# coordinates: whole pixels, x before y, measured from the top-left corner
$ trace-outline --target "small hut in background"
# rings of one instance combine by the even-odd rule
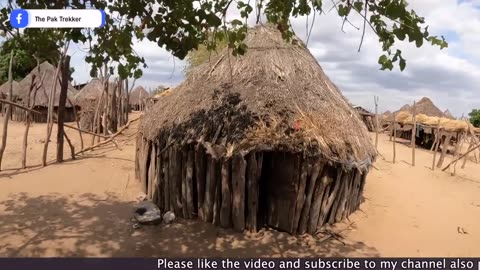
[[[163,211],[173,211],[178,217],[189,219],[197,217],[203,221],[240,231],[246,230],[255,231],[261,227],[267,226],[291,233],[315,233],[319,227],[341,221],[359,208],[367,174],[376,156],[376,151],[360,118],[351,116],[356,113],[340,92],[324,73],[321,67],[299,39],[294,38],[292,43],[286,43],[278,30],[261,25],[249,30],[247,38],[248,52],[240,57],[231,57],[227,49],[211,60],[216,63],[214,68],[208,63],[198,66],[184,82],[168,95],[163,97],[144,115],[137,139],[136,173],[147,196]]]
[[[81,128],[87,130],[94,132],[103,132],[103,126],[105,123],[101,122],[102,118],[105,114],[107,118],[114,122],[108,125],[110,129],[115,130],[120,125],[125,124],[122,117],[122,112],[126,109],[121,102],[125,101],[122,89],[119,89],[120,84],[110,81],[108,84],[108,89],[105,89],[101,80],[97,78],[94,78],[84,86],[75,97],[75,104],[80,107],[79,115]],[[113,94],[115,91],[115,102],[113,102]],[[110,108],[105,112],[106,105]]]
[[[59,79],[55,78],[56,68],[45,60],[39,67],[35,67],[19,84],[19,94],[18,101],[26,106],[32,81],[32,77],[35,73],[35,79],[34,84],[39,85],[42,77],[45,74],[42,86],[35,92],[33,90],[30,94],[30,105],[34,104],[34,110],[44,113],[41,115],[37,114],[33,114],[33,121],[39,123],[43,123],[47,122],[48,103],[50,91],[56,79],[57,80],[54,99],[54,119],[56,115],[59,104],[59,100],[61,89],[61,84]],[[75,121],[75,115],[72,102],[77,92],[69,82],[68,84],[67,97],[67,101],[65,105],[65,122],[71,122]],[[20,121],[26,121],[26,115],[24,110],[15,110],[15,120]]]
[[[397,137],[409,140],[411,139],[411,127],[407,125],[405,128],[403,125],[404,121],[398,121],[399,117],[401,118],[407,115],[412,115],[415,108],[415,115],[422,115],[428,117],[445,118],[444,114],[428,97],[424,97],[417,102],[416,101],[415,107],[407,104],[408,105],[403,106],[400,110],[395,113],[397,117],[396,121],[397,125],[396,130]],[[433,144],[434,137],[427,135],[419,134],[422,133],[422,129],[417,129],[417,137],[424,138],[417,142],[421,144],[428,145]],[[391,119],[393,121],[393,115]],[[412,121],[412,119],[409,120]]]
[[[143,111],[145,107],[146,103],[146,101],[149,97],[150,96],[148,92],[141,86],[138,86],[130,93],[129,98],[129,103],[131,110],[138,111]]]
[[[418,145],[428,149],[433,149],[433,145],[437,142],[439,145],[438,149],[450,147],[451,152],[457,152],[457,146],[463,137],[464,138],[467,134],[469,137],[469,131],[470,127],[468,121],[451,119],[443,117],[433,117],[422,114],[418,114],[415,118],[416,126],[415,143]],[[397,134],[401,132],[403,138],[411,140],[412,136],[413,122],[413,115],[407,112],[401,112],[396,116]],[[444,151],[441,151],[446,153],[448,149]]]
[[[375,125],[374,121],[375,117],[375,114],[372,113],[360,106],[354,106],[354,110],[355,109],[367,128],[369,132],[371,132],[375,131]]]
[[[444,113],[445,118],[452,119],[452,120],[456,119],[451,113],[448,109],[447,109]]]
[[[0,86],[0,98],[8,100],[9,98],[10,85],[7,80],[7,82],[6,82]],[[19,94],[19,82],[18,82],[14,80],[12,82],[12,101],[17,103],[17,99]],[[3,103],[0,103],[0,114],[3,116],[5,113],[4,109],[5,107]],[[12,107],[12,116],[14,115],[13,111],[16,111],[16,107]]]
[[[83,87],[75,97],[75,104],[80,107],[79,116],[79,120],[81,128],[85,130],[93,131],[94,123],[94,117],[97,106],[101,106],[105,104],[101,102],[100,105],[98,103],[104,94],[104,87],[99,79],[94,78]]]

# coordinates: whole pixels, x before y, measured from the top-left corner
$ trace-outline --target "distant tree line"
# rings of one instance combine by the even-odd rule
[[[13,80],[20,81],[25,77],[39,64],[45,61],[49,62],[55,66],[58,64],[59,52],[59,47],[53,39],[33,40],[27,36],[23,35],[18,38],[5,40],[0,46],[0,84],[5,83],[8,79],[8,70],[10,54],[11,50],[15,50],[14,55],[14,62],[12,68],[12,74]],[[43,50],[34,50],[32,46],[28,46],[34,42]],[[72,79],[72,74],[75,68],[71,67],[70,70],[70,82]],[[41,46],[37,42],[42,42]]]
[[[480,127],[480,109],[473,109],[472,112],[469,113],[470,121],[474,127]]]

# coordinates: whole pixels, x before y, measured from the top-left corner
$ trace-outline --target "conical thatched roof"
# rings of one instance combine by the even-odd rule
[[[197,141],[207,147],[213,143],[216,157],[236,153],[244,154],[254,150],[276,150],[321,155],[331,161],[340,163],[344,166],[362,168],[369,166],[375,157],[376,153],[368,134],[366,127],[340,92],[325,74],[310,52],[298,40],[289,45],[283,40],[280,33],[275,29],[260,26],[249,30],[246,42],[249,48],[247,53],[241,57],[234,57],[226,50],[208,62],[195,68],[189,77],[169,95],[162,97],[145,115],[143,123],[143,136],[149,140],[164,135],[172,143],[184,144]]]
[[[424,97],[417,102],[416,103],[415,108],[416,114],[423,114],[427,116],[436,117],[444,117],[444,115],[442,111],[437,107],[434,104],[428,97]],[[413,112],[413,111],[412,107],[409,111],[409,112]]]
[[[400,108],[397,112],[404,111],[410,111],[412,107],[413,106],[408,105],[410,104],[406,104]]]
[[[78,93],[75,98],[75,100],[81,102],[85,100],[95,100],[101,97],[103,92],[104,92],[104,87],[100,79],[96,78],[94,78],[88,82]],[[109,83],[108,90],[109,95],[110,97],[113,91],[113,90],[116,86],[115,82],[110,81]],[[116,93],[118,97],[119,96],[119,92],[117,91]]]
[[[443,113],[446,118],[451,119],[456,119],[451,113],[448,109]]]
[[[82,103],[85,100],[94,100],[101,97],[103,90],[103,86],[100,80],[95,78],[94,78],[83,87],[78,93],[75,98],[76,102]]]
[[[36,95],[35,106],[48,106],[49,93],[55,81],[55,76],[56,68],[52,65],[46,61],[40,64],[40,72],[36,66],[24,79],[20,81],[20,96],[23,102],[26,102],[27,97],[31,83],[32,77],[34,73],[36,76],[35,80],[37,84],[40,84],[41,79],[44,73],[46,73],[42,86],[38,90]],[[54,102],[54,106],[58,106],[61,88],[60,83],[57,78]],[[68,87],[67,97],[73,102],[75,96],[77,92],[69,82]],[[67,99],[66,107],[71,107],[71,105]],[[31,96],[33,99],[34,94],[32,90]]]
[[[9,88],[10,86],[8,82],[8,81],[6,82],[0,86],[0,93],[5,95],[6,96],[8,95],[10,88]],[[19,82],[18,82],[14,80],[12,82],[12,90],[13,96],[15,96],[19,94]]]
[[[145,101],[150,95],[142,86],[138,86],[130,93],[129,100],[129,104],[132,105],[137,105],[141,103],[141,102],[145,102]]]

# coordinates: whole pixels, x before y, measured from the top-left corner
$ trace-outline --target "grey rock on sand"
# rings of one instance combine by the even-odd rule
[[[153,202],[147,201],[141,201],[135,208],[134,213],[134,217],[138,223],[143,224],[157,224],[161,222],[162,218],[160,209]]]

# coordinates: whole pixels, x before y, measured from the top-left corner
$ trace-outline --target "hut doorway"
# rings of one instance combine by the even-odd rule
[[[259,203],[259,213],[258,220],[263,224],[281,231],[292,233],[294,232],[295,209],[298,192],[298,186],[300,171],[300,165],[301,159],[300,155],[278,152],[264,152],[262,170],[260,181]]]

